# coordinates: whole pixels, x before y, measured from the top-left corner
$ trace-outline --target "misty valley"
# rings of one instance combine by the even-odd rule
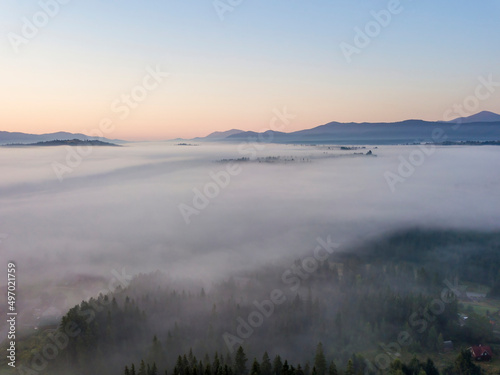
[[[494,145],[408,145],[356,146],[263,144],[255,157],[242,156],[234,144],[201,143],[194,147],[181,147],[170,141],[94,148],[60,181],[49,165],[65,159],[68,146],[0,148],[0,169],[5,177],[0,183],[2,210],[2,249],[15,266],[16,296],[15,368],[9,369],[9,356],[2,357],[2,374],[123,374],[226,375],[455,374],[496,373],[495,355],[499,348],[500,288],[499,175],[495,172],[500,150]],[[493,361],[476,361],[471,354],[471,346],[493,350]],[[10,340],[2,342],[2,351],[9,354]],[[9,322],[1,323],[2,334],[7,337]]]
[[[371,0],[367,1],[210,0],[206,1],[0,0],[0,85],[0,315],[0,375],[500,375],[500,23],[500,0],[458,1]]]

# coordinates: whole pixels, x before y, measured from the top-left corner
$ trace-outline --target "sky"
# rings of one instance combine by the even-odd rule
[[[319,0],[313,1],[283,0],[169,0],[153,1],[3,0],[0,5],[0,130],[41,134],[59,131],[103,135],[110,139],[157,140],[194,137],[234,128],[257,131],[269,129],[276,110],[285,110],[295,117],[283,130],[287,132],[317,126],[331,121],[352,122],[398,121],[413,118],[441,121],[447,111],[474,94],[482,76],[500,81],[500,23],[500,4],[499,0],[467,1],[394,0],[388,1]],[[486,99],[479,100],[473,112],[484,110],[500,113],[500,93],[494,92]]]

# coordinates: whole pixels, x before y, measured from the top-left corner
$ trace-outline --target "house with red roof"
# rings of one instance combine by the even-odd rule
[[[492,351],[490,347],[490,346],[480,344],[480,345],[471,347],[470,350],[473,358],[478,361],[488,361],[492,359]]]

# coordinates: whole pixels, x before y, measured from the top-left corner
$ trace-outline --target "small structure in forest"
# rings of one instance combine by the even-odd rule
[[[473,358],[478,361],[490,361],[492,358],[492,351],[490,347],[491,346],[483,345],[479,344],[478,346],[472,346],[470,349]]]

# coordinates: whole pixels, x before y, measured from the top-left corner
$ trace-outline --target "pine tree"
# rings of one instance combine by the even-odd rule
[[[311,375],[311,371],[309,362],[306,362],[306,364],[304,368],[304,375]]]
[[[403,369],[403,365],[399,359],[395,359],[390,365],[389,374],[392,375],[404,375]]]
[[[407,368],[411,374],[413,374],[417,375],[419,373],[421,366],[421,364],[419,360],[414,356],[410,362],[405,366],[402,366]],[[405,370],[404,372],[406,372]]]
[[[260,365],[256,358],[254,358],[254,359],[250,373],[252,375],[261,375],[261,370]]]
[[[148,360],[150,362],[157,362],[161,361],[164,356],[163,355],[163,351],[161,342],[158,339],[156,335],[154,335],[151,347],[149,351]]]
[[[464,375],[481,375],[481,368],[473,363],[472,358],[471,352],[467,350],[463,350],[458,356],[455,361],[452,370],[451,374]]]
[[[354,368],[352,359],[349,359],[345,373],[345,375],[354,375]]]
[[[436,330],[434,326],[429,330],[427,340],[427,348],[433,351],[436,350],[438,339],[438,335]]]
[[[216,351],[212,365],[212,370],[214,375],[220,375],[221,371],[221,365],[217,351]]]
[[[144,360],[141,360],[139,369],[137,375],[147,375],[146,368],[146,366]]]
[[[271,363],[270,358],[267,352],[265,352],[262,358],[262,362],[260,367],[261,373],[263,375],[271,375],[272,373],[272,367]]]
[[[273,362],[273,367],[272,371],[273,375],[281,375],[282,371],[283,363],[282,365],[281,357],[278,355],[276,355]]]
[[[314,366],[316,369],[318,375],[325,375],[326,371],[326,367],[327,363],[323,352],[323,346],[321,342],[317,345],[316,352],[316,353],[314,361]]]
[[[426,363],[424,367],[424,369],[427,375],[439,375],[439,372],[435,366],[433,361],[429,358],[428,358]]]
[[[247,373],[246,362],[247,364],[247,358],[242,347],[240,346],[237,351],[235,356],[234,373],[236,375],[246,375]]]
[[[442,352],[443,350],[444,344],[443,346],[444,341],[443,336],[441,333],[438,335],[437,344],[436,342],[438,352]]]
[[[290,369],[288,363],[288,362],[286,359],[285,361],[282,368],[282,375],[290,375]]]
[[[192,367],[197,364],[197,361],[194,355],[193,354],[192,348],[189,349],[188,357],[188,361],[190,366]]]
[[[338,371],[336,366],[334,362],[332,360],[329,366],[328,373],[328,375],[338,375]]]
[[[115,313],[119,311],[119,308],[115,297],[113,297],[111,305],[111,310],[114,314]]]
[[[233,362],[231,354],[229,352],[226,354],[225,363],[228,367],[230,371],[231,370],[233,366]]]
[[[177,359],[176,364],[174,368],[174,375],[182,375],[184,372],[184,368],[182,360],[182,357],[179,355]]]
[[[205,368],[204,375],[212,375],[212,370],[211,365],[209,359],[207,362],[205,359],[205,364],[206,362]]]

